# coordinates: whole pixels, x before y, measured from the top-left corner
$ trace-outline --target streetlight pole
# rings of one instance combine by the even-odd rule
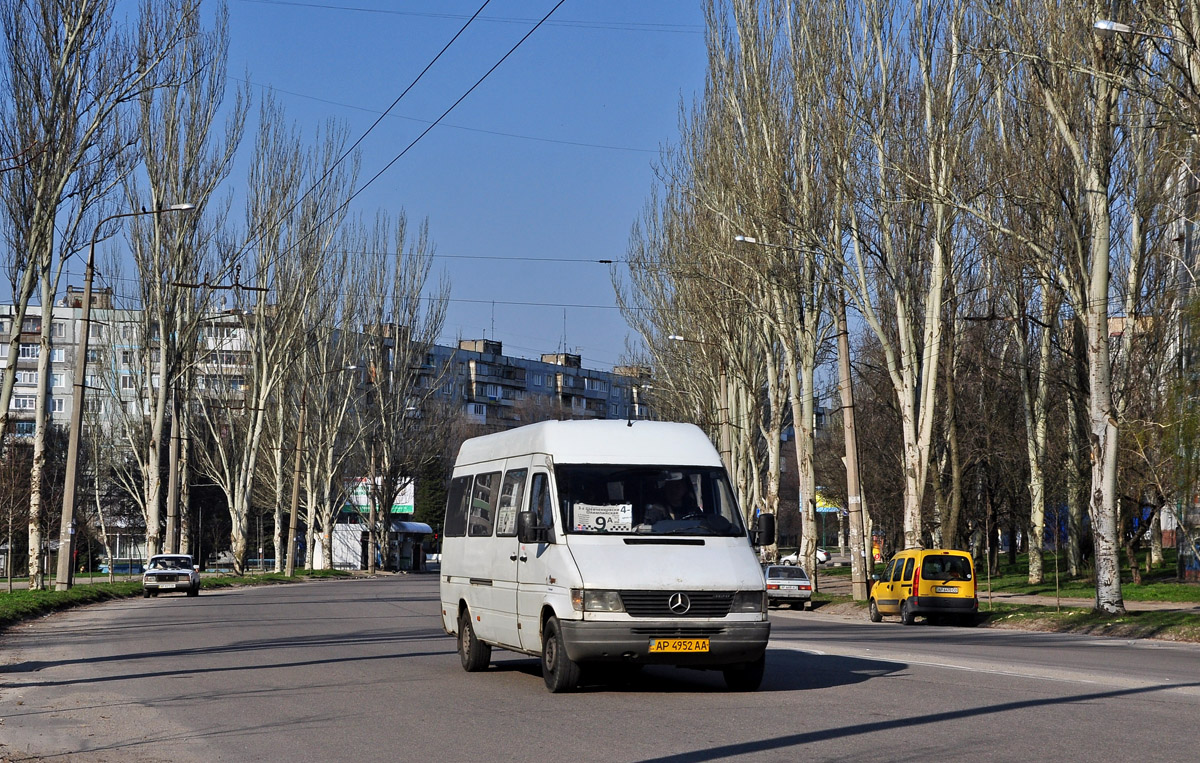
[[[301,460],[307,414],[307,386],[304,385],[299,405],[299,418],[294,459],[293,483],[287,540],[285,574],[288,578],[294,576],[295,568],[296,535],[298,527],[298,515],[301,474]],[[347,366],[315,375],[318,377],[345,371],[355,370],[356,366]]]
[[[61,591],[68,590],[71,585],[72,564],[78,459],[86,379],[87,354],[90,335],[90,314],[94,269],[95,248],[102,226],[109,221],[121,218],[175,211],[187,211],[195,208],[192,203],[179,203],[160,209],[121,213],[111,215],[100,220],[96,226],[89,247],[89,252],[85,270],[85,280],[81,319],[81,334],[78,339],[67,457],[65,472],[62,514],[60,519],[59,550],[55,589]]]

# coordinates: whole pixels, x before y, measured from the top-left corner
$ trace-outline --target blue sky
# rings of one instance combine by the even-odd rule
[[[439,257],[434,265],[451,279],[452,301],[442,341],[484,337],[502,340],[506,354],[533,357],[565,347],[582,355],[586,366],[608,368],[620,361],[629,331],[616,307],[607,267],[594,261],[623,259],[630,231],[648,196],[660,147],[677,141],[680,98],[689,103],[703,87],[704,65],[701,0],[569,0],[440,124],[355,200],[355,210],[370,216],[377,208],[406,212],[411,224],[427,217]],[[230,0],[230,75],[275,89],[290,118],[308,133],[331,117],[347,123],[354,138],[362,134],[477,10],[484,0],[294,0]],[[363,143],[361,183],[381,169],[486,72],[555,5],[556,0],[495,0]]]

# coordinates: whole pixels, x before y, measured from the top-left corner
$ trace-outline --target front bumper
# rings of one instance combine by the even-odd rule
[[[559,621],[568,656],[575,662],[593,662],[618,661],[642,664],[660,664],[705,667],[751,662],[764,655],[770,632],[770,623],[766,621],[739,621],[726,623],[661,621],[649,621],[633,623],[580,621]],[[707,638],[710,651],[682,653],[649,653],[651,641],[658,638]]]
[[[187,591],[199,586],[198,581],[194,583],[186,577],[178,580],[160,580],[153,578],[147,578],[143,580],[143,586],[144,590],[157,592],[176,591]]]

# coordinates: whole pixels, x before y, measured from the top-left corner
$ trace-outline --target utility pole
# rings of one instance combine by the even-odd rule
[[[847,482],[847,499],[850,524],[850,534],[852,594],[855,601],[865,601],[868,597],[866,554],[861,489],[859,476],[852,381],[850,370],[848,332],[844,293],[837,289],[839,295],[837,320],[838,340],[839,390],[844,431],[845,449],[844,459]]]
[[[294,467],[290,514],[287,538],[287,545],[285,575],[289,577],[295,576],[295,565],[296,535],[298,523],[298,515],[301,472],[301,458],[304,441],[304,433],[306,421],[306,406],[307,386],[302,391],[300,402],[299,418],[295,451],[294,456]]]
[[[180,458],[180,420],[178,408],[178,399],[172,384],[171,397],[170,401],[171,409],[171,439],[169,449],[169,461],[167,503],[167,521],[164,548],[165,553],[179,553],[179,470],[178,465]]]

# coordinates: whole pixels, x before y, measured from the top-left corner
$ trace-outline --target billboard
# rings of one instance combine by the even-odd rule
[[[345,484],[347,497],[344,508],[349,511],[356,511],[364,515],[370,513],[372,498],[372,483],[378,484],[379,480],[373,480],[369,478],[347,478]],[[390,510],[390,514],[413,514],[415,507],[415,480],[408,479],[394,499]]]

